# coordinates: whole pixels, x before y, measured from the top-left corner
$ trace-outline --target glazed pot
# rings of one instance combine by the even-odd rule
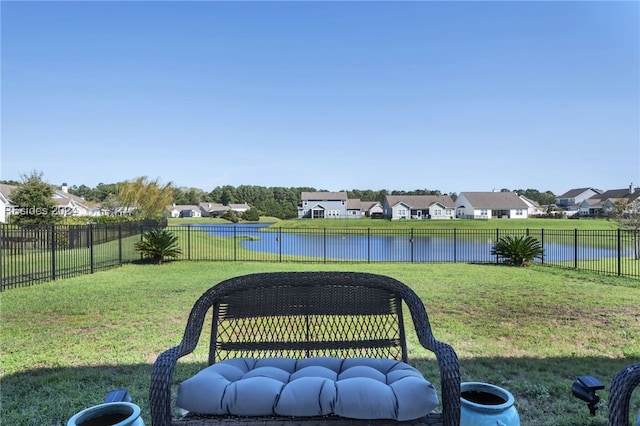
[[[460,426],[520,426],[520,421],[518,412],[515,406],[515,400],[512,394],[506,390],[500,387],[491,384],[479,382],[466,382],[461,384],[461,415]]]
[[[111,402],[93,406],[79,412],[69,419],[67,426],[145,426],[143,419],[140,416],[140,409],[137,405],[130,402]]]

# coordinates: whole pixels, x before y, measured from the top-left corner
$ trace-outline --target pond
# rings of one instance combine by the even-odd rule
[[[496,230],[460,230],[364,229],[359,228],[331,229],[265,229],[270,223],[242,224],[214,224],[188,225],[193,229],[203,230],[212,235],[239,239],[242,247],[255,252],[333,260],[385,262],[470,262],[487,263],[495,262],[496,258],[490,254],[497,237]],[[587,244],[577,244],[569,229],[566,234],[543,237],[545,252],[545,261],[554,262],[608,258],[618,257],[618,250],[614,247],[608,248],[603,244],[595,244],[591,238]],[[632,256],[631,249],[621,251],[622,256]],[[516,235],[523,234],[525,230],[512,230]],[[512,231],[501,231],[503,236]]]

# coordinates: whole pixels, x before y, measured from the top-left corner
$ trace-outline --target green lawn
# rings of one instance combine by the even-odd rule
[[[129,265],[106,271],[3,292],[1,316],[1,423],[9,425],[62,425],[77,411],[100,402],[110,389],[127,388],[142,410],[145,421],[150,422],[147,397],[151,365],[160,352],[180,342],[188,313],[195,300],[208,287],[226,278],[253,272],[328,270],[365,271],[393,276],[410,285],[424,299],[437,338],[452,344],[460,356],[462,381],[486,381],[505,387],[514,394],[523,425],[606,425],[606,407],[592,419],[585,404],[571,396],[571,385],[577,375],[594,374],[608,386],[613,375],[624,366],[640,360],[640,281],[541,267],[517,268],[489,265],[446,264],[284,264],[253,262],[181,262],[161,265]],[[409,352],[411,361],[439,386],[432,359],[410,335]],[[202,366],[207,355],[204,344],[194,355],[188,357],[176,373],[176,381],[182,380]],[[634,414],[640,412],[640,398],[635,392],[632,406]],[[599,393],[605,403],[608,395],[606,390]]]
[[[298,219],[282,220],[270,217],[262,217],[259,222],[268,223],[273,223],[272,227],[294,228],[380,228],[407,229],[411,228],[420,229],[450,229],[454,228],[463,229],[544,229],[553,230],[557,229],[604,230],[618,229],[618,225],[613,221],[602,219],[583,219],[579,220],[569,219],[507,219],[473,220],[462,219],[450,220],[391,220],[365,218],[359,219]],[[232,224],[225,219],[202,217],[204,218],[169,218],[168,225],[207,224]]]

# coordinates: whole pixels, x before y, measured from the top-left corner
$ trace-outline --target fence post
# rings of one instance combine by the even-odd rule
[[[622,269],[622,264],[621,260],[622,255],[621,238],[621,230],[619,227],[617,230],[617,275],[621,277]]]
[[[191,260],[191,225],[190,223],[187,227],[187,259],[190,260]]]
[[[578,231],[576,227],[574,230],[574,269],[577,269],[578,267]]]
[[[410,245],[410,262],[413,263],[414,261],[414,230],[412,227],[410,230],[410,241],[409,239]]]
[[[543,250],[541,264],[544,265],[545,257],[546,252],[544,248],[544,228],[541,228],[541,246]]]
[[[496,237],[495,242],[494,244],[498,242],[500,237],[499,234],[499,228],[496,228]],[[499,257],[496,253],[496,264],[499,264]]]
[[[233,237],[234,245],[233,243],[234,257],[234,261],[237,261],[237,228],[234,224],[233,231]]]
[[[119,257],[119,263],[120,267],[123,263],[122,246],[122,224],[121,221],[118,225],[118,239]]]
[[[51,223],[51,240],[51,279],[54,280],[56,279],[56,252],[55,248],[56,244],[55,231],[55,224]]]
[[[277,239],[279,251],[279,261],[281,264],[282,260],[282,227],[279,227]]]
[[[94,229],[93,224],[89,224],[89,234],[90,256],[90,273],[94,273],[95,264],[94,263]]]
[[[326,231],[327,231],[326,227],[324,228],[323,229],[323,263],[327,263],[327,250]]]
[[[371,237],[370,233],[371,231],[371,227],[367,228],[367,263],[370,263],[371,261]]]
[[[457,230],[455,227],[453,230],[453,262],[456,263],[457,263]]]
[[[5,225],[0,223],[0,292],[4,290],[4,274],[5,268],[1,267],[3,264],[3,260],[2,260],[5,247]]]

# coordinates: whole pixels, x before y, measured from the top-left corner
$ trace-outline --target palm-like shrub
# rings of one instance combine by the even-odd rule
[[[528,265],[537,258],[542,258],[544,253],[544,249],[539,241],[535,238],[531,236],[503,236],[494,245],[491,252],[492,255],[496,255],[500,258],[507,264],[524,267]]]
[[[144,256],[152,259],[155,263],[160,264],[167,258],[176,258],[182,253],[178,243],[178,237],[167,229],[158,229],[144,232],[141,240],[135,244],[135,249]]]

